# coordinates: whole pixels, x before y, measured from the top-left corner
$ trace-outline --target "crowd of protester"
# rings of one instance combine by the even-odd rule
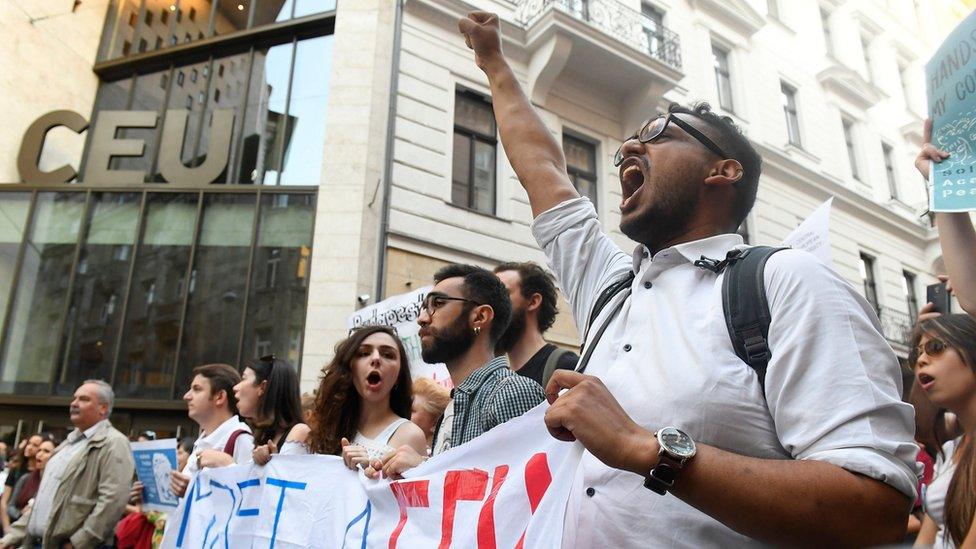
[[[924,306],[914,331],[908,362],[915,375],[908,405],[900,401],[898,364],[867,303],[829,269],[804,252],[790,250],[771,256],[764,272],[772,316],[767,337],[772,356],[765,371],[752,373],[732,352],[721,311],[718,270],[701,268],[708,257],[734,259],[745,247],[733,232],[754,203],[762,160],[733,123],[702,106],[671,108],[624,140],[615,158],[623,188],[621,230],[639,244],[633,254],[622,251],[606,236],[589,201],[577,194],[566,173],[563,153],[524,95],[501,50],[497,17],[478,12],[461,21],[460,30],[489,80],[500,136],[534,211],[533,231],[556,276],[528,262],[503,263],[493,270],[455,263],[436,272],[417,319],[424,362],[445,364],[454,383],[451,391],[427,378],[412,379],[404,345],[393,326],[355,328],[337,344],[314,392],[301,395],[296,367],[271,354],[241,365],[198,365],[183,399],[200,435],[178,441],[178,466],[169,479],[172,492],[182,498],[201,469],[251,463],[263,466],[277,455],[331,454],[371,477],[396,478],[429,458],[469,442],[549,399],[546,423],[555,438],[580,441],[587,450],[573,481],[564,542],[578,546],[642,546],[650,538],[667,545],[732,546],[752,540],[773,544],[864,545],[913,540],[917,546],[976,547],[976,446],[971,442],[976,419],[976,238],[968,213],[934,213],[948,278],[963,314],[940,314]],[[157,547],[166,529],[166,515],[144,511],[128,438],[110,424],[115,393],[103,380],[87,380],[76,389],[69,411],[74,429],[63,442],[43,432],[0,447],[4,460],[0,547]],[[557,313],[557,278],[581,333],[600,328],[585,341],[583,358],[545,341]],[[677,437],[697,438],[690,454],[678,459],[657,435],[671,422]],[[949,155],[930,144],[931,123],[915,164],[922,175]],[[652,290],[671,294],[675,299],[647,298]],[[666,357],[647,343],[671,345]],[[155,440],[155,431],[143,431],[135,439]],[[595,498],[594,484],[610,497]]]

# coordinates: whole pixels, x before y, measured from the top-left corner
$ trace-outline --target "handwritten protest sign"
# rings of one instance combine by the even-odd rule
[[[206,547],[311,548],[482,547],[557,548],[561,543],[565,509],[573,477],[581,455],[581,445],[557,441],[547,433],[543,419],[546,402],[520,417],[497,427],[477,439],[432,458],[397,481],[367,479],[361,472],[348,470],[338,456],[275,456],[265,467],[246,465],[204,470],[194,480],[176,513],[172,513],[162,547],[169,549]]]
[[[804,250],[810,252],[828,266],[832,266],[832,258],[829,237],[829,221],[833,198],[831,196],[805,220],[784,240],[783,244],[792,248]]]
[[[929,116],[933,122],[932,143],[952,154],[949,158],[938,164],[933,163],[929,177],[930,191],[930,210],[935,211],[952,212],[976,210],[976,11],[963,21],[948,37],[925,67]]]
[[[170,487],[170,473],[177,468],[176,439],[163,439],[161,440],[131,443],[131,448],[133,455],[137,475],[144,488],[143,497],[143,509],[147,511],[152,510],[170,512],[177,507],[178,499]]]
[[[349,328],[381,324],[395,327],[398,334],[402,341],[407,352],[412,378],[429,377],[449,388],[453,386],[448,372],[443,364],[427,364],[422,360],[419,334],[419,326],[416,321],[419,316],[422,301],[432,287],[428,286],[414,291],[393,296],[371,306],[358,310],[347,319]]]

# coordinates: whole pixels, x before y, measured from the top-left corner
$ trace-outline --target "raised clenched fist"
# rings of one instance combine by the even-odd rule
[[[486,70],[488,66],[493,60],[500,59],[502,55],[499,22],[497,15],[491,13],[478,11],[469,13],[466,17],[459,20],[459,31],[465,38],[466,45],[475,51],[475,62],[482,70]]]

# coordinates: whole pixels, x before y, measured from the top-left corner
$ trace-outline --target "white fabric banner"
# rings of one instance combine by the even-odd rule
[[[453,388],[450,376],[444,364],[429,364],[424,362],[421,356],[421,344],[419,336],[419,326],[417,322],[424,297],[433,287],[428,286],[406,293],[392,296],[380,302],[361,309],[355,312],[347,319],[349,329],[372,325],[386,325],[394,327],[402,341],[407,352],[412,378],[428,377],[448,388]]]
[[[549,435],[542,419],[548,404],[544,402],[531,411],[435,458],[408,472],[405,479],[397,481],[367,479],[360,471],[350,471],[337,456],[276,456],[265,466],[245,465],[205,470],[197,475],[176,512],[171,515],[162,547],[170,549],[196,547],[318,548],[475,547],[482,549],[498,547],[558,548],[561,544],[565,509],[571,482],[580,458],[581,444],[560,442]]]

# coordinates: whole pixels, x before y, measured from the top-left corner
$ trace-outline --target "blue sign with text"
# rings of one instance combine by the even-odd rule
[[[952,212],[976,210],[976,11],[955,28],[925,67],[929,117],[933,120],[932,144],[951,153],[949,158],[938,164],[933,163],[929,177],[930,191],[930,207],[931,211]]]

